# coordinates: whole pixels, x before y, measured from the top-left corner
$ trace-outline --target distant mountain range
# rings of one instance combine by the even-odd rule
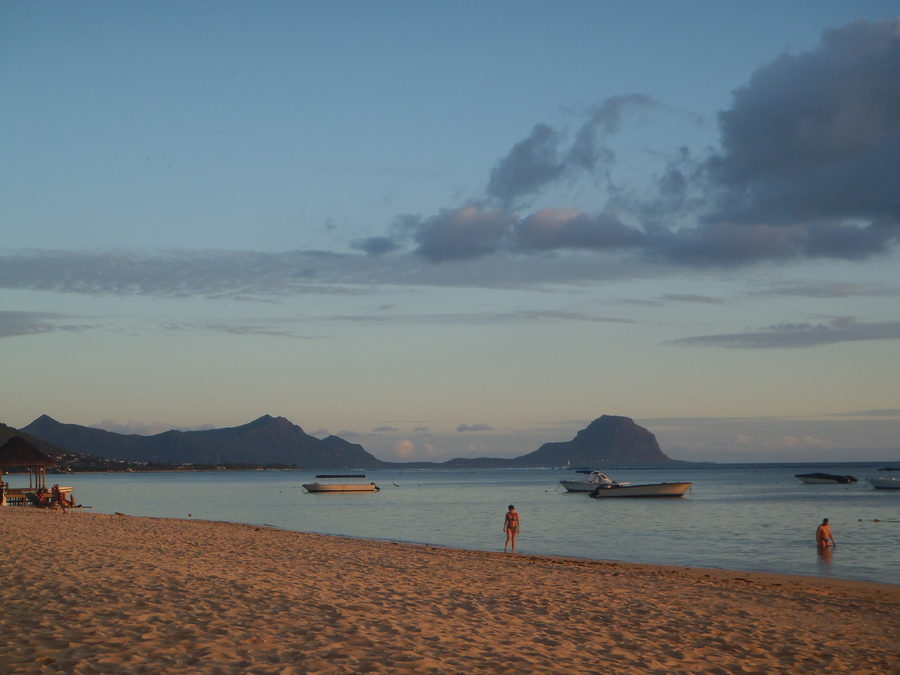
[[[200,431],[170,431],[150,436],[126,435],[78,425],[60,423],[45,414],[21,430],[29,437],[43,443],[43,451],[56,455],[65,452],[132,462],[180,465],[208,465],[249,464],[261,466],[280,466],[303,469],[452,468],[536,467],[581,466],[595,468],[607,466],[627,467],[662,466],[683,463],[666,456],[661,450],[653,434],[626,417],[604,415],[596,419],[570,441],[546,443],[533,452],[514,458],[457,458],[443,463],[421,462],[392,463],[379,460],[361,446],[333,435],[321,440],[305,433],[302,428],[283,417],[264,416],[244,426]],[[4,426],[6,432],[15,431]]]

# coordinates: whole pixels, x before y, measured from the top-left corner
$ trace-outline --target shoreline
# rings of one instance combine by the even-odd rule
[[[64,514],[9,507],[0,510],[2,592],[0,671],[11,673],[87,672],[310,673],[377,672],[596,672],[601,666],[618,673],[775,672],[888,673],[900,659],[900,585],[840,579],[458,549],[439,546],[304,533],[263,525],[71,512]]]

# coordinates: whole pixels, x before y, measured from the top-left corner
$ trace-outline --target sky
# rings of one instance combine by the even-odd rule
[[[549,441],[566,441],[599,415],[626,415],[655,434],[664,453],[676,459],[725,462],[900,460],[900,15],[896,2],[862,0],[729,3],[715,1],[419,2],[49,1],[0,1],[0,374],[0,422],[22,428],[44,413],[59,421],[135,434],[239,426],[266,414],[285,417],[316,437],[337,434],[387,461],[519,456]]]

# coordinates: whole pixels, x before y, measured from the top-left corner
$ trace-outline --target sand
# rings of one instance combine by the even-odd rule
[[[481,552],[306,534],[249,525],[0,507],[0,673],[897,673],[900,669],[900,586],[777,575]]]

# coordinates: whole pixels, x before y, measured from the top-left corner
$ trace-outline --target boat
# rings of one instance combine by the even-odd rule
[[[588,495],[592,498],[611,498],[615,497],[630,498],[650,498],[673,497],[682,497],[693,485],[689,482],[667,482],[648,484],[636,484],[613,482],[609,484],[601,484],[595,487]]]
[[[633,485],[627,482],[618,482],[611,479],[600,471],[580,470],[576,473],[587,474],[585,480],[561,480],[560,484],[569,492],[587,492],[593,497],[681,497],[693,484],[686,482],[668,483],[668,482],[649,484]]]
[[[316,482],[307,484],[303,484],[303,488],[311,493],[354,492],[374,492],[381,489],[373,482],[369,483],[360,482],[367,477],[365,474],[321,474],[316,476]],[[352,479],[356,482],[330,482],[320,483],[318,479],[344,481]]]
[[[561,480],[560,483],[568,492],[590,492],[595,489],[598,485],[605,484],[611,484],[615,483],[604,474],[598,471],[582,470],[577,470],[576,473],[588,475],[582,480]]]
[[[866,479],[875,489],[896,489],[900,490],[900,480],[894,477],[879,477],[875,478],[868,478]]]
[[[798,474],[794,476],[806,484],[845,484],[856,483],[857,479],[849,475],[838,475],[823,473],[811,473],[807,474]]]

